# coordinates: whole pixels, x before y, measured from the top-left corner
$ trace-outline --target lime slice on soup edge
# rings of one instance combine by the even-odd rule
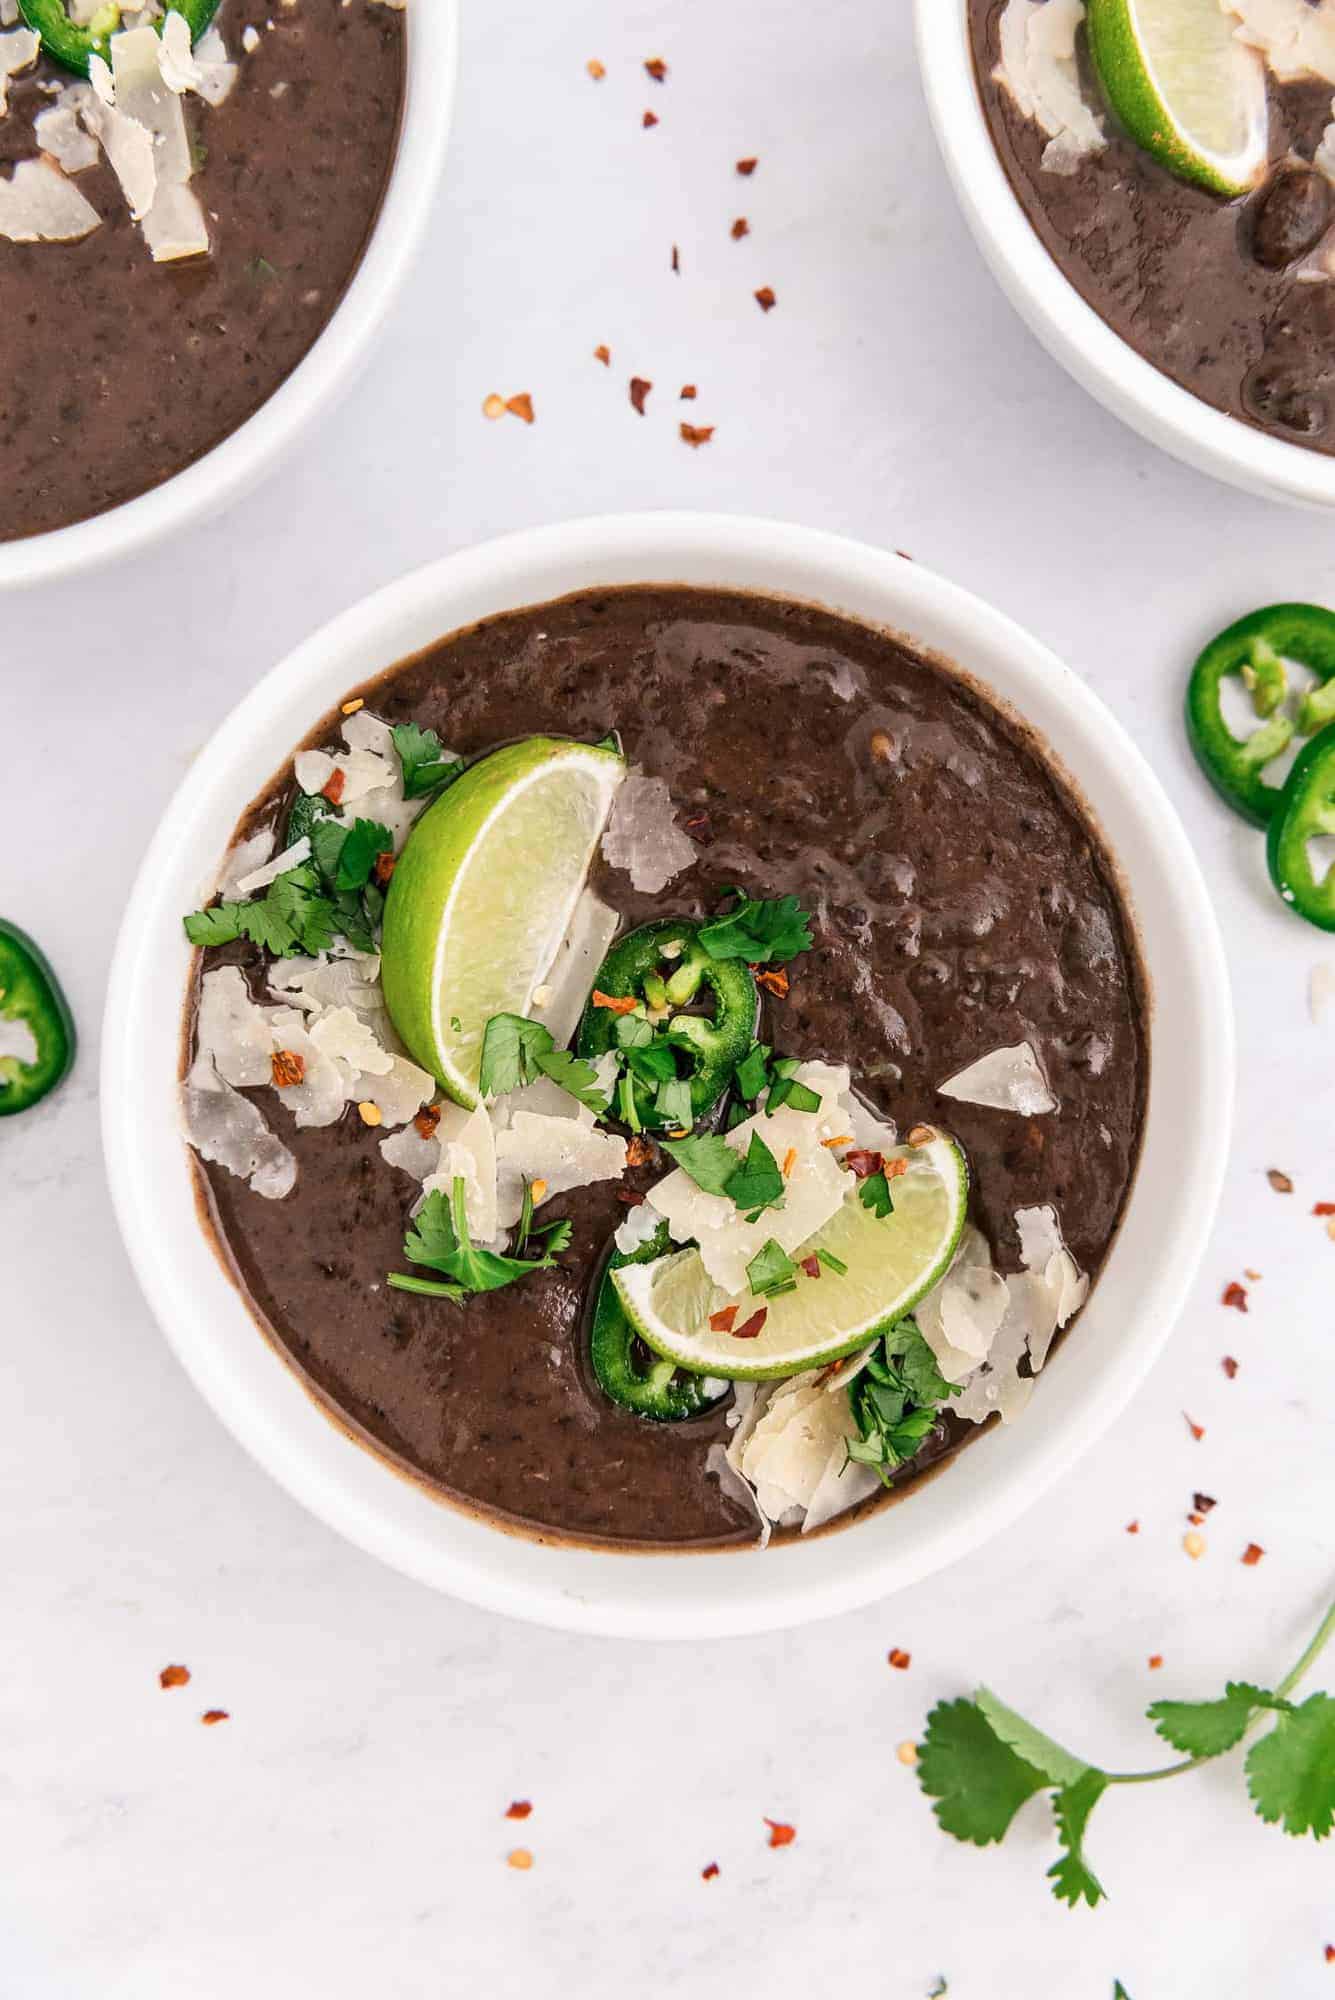
[[[855,1184],[830,1222],[792,1253],[796,1263],[824,1251],[836,1264],[819,1263],[819,1279],[799,1270],[794,1290],[764,1299],[749,1292],[728,1294],[713,1282],[697,1249],[683,1249],[655,1262],[621,1267],[610,1275],[633,1327],[650,1348],[691,1372],[734,1379],[764,1379],[790,1375],[831,1362],[857,1350],[901,1320],[942,1279],[954,1258],[966,1217],[969,1173],[962,1153],[952,1140],[939,1136],[924,1145],[888,1153],[885,1159],[906,1158],[909,1171],[889,1182],[895,1209],[883,1218],[862,1204]],[[736,1335],[764,1308],[763,1324],[751,1338]]]
[[[1093,63],[1110,104],[1135,141],[1178,178],[1218,194],[1235,197],[1251,191],[1263,177],[1268,164],[1268,110],[1266,72],[1260,53],[1235,39],[1236,17],[1225,13],[1217,0],[1088,0],[1087,36]]]
[[[475,763],[417,822],[396,865],[386,902],[382,944],[382,989],[394,1026],[415,1060],[434,1074],[449,1094],[464,1106],[476,1105],[483,1036],[488,1019],[501,1012],[526,1014],[566,932],[626,766],[615,750],[537,736],[501,749]]]

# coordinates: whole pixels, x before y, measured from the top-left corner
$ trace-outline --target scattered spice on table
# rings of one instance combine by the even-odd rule
[[[1242,1563],[1246,1566],[1256,1566],[1262,1559],[1265,1552],[1263,1548],[1254,1542],[1249,1542],[1241,1557]]]
[[[199,1718],[204,1726],[214,1726],[230,1719],[229,1712],[218,1708],[206,1710]]]
[[[1138,1518],[1128,1523],[1124,1532],[1133,1535],[1140,1533],[1140,1524]]]
[[[919,1755],[917,1744],[910,1738],[898,1744],[896,1751],[897,1760],[905,1767],[912,1767],[917,1764]]]
[[[1164,1661],[1164,1656],[1156,1653],[1149,1656],[1148,1661],[1148,1669],[1155,1671],[1159,1670],[1163,1667]]]
[[[633,376],[629,380],[629,400],[636,413],[642,416],[645,414],[645,405],[647,397],[653,386],[652,380]]]
[[[719,1874],[719,1868],[717,1862],[711,1862],[704,1867],[701,1871],[702,1880],[710,1881],[716,1878]]]
[[[911,1664],[911,1656],[909,1652],[897,1647],[890,1649],[888,1656],[888,1662],[892,1668],[904,1671],[908,1670]]]
[[[777,302],[775,293],[772,287],[767,285],[758,288],[753,295],[765,314],[772,310]]]
[[[792,1844],[796,1838],[796,1828],[790,1824],[773,1820],[766,1817],[764,1822],[769,1829],[768,1844],[771,1848],[779,1848]]]
[[[743,177],[750,177],[755,171],[759,161],[756,157],[739,159],[736,163],[736,172]]]
[[[1276,1168],[1272,1168],[1267,1171],[1267,1179],[1272,1189],[1276,1192],[1282,1194],[1292,1194],[1294,1190],[1294,1183],[1290,1176]]]
[[[605,344],[599,344],[594,350],[594,357],[604,365],[610,367],[611,359],[611,349]]]
[[[671,269],[674,273],[679,274],[681,269],[679,249],[678,245],[674,243],[671,249]]]
[[[732,240],[737,241],[749,235],[750,231],[749,223],[746,217],[740,216],[732,222],[730,232]]]
[[[1246,1289],[1236,1281],[1232,1281],[1226,1286],[1220,1302],[1226,1307],[1234,1308],[1245,1314],[1248,1310],[1248,1295]]]
[[[680,391],[680,400],[695,400],[697,396],[697,388],[695,384],[684,384]]]
[[[1195,1441],[1201,1441],[1205,1435],[1205,1429],[1191,1418],[1189,1414],[1184,1411],[1183,1416],[1192,1437]]]
[[[1206,1539],[1198,1531],[1193,1529],[1186,1534],[1183,1539],[1183,1548],[1188,1557],[1194,1561],[1198,1560],[1205,1554],[1207,1547]]]
[[[643,114],[642,125],[646,129],[656,126],[659,122],[657,115],[651,110],[646,109]]]
[[[1221,1365],[1226,1376],[1229,1380],[1235,1379],[1239,1369],[1239,1364],[1236,1358],[1230,1355],[1224,1355]]]
[[[1200,1492],[1193,1494],[1193,1505],[1195,1510],[1202,1515],[1208,1514],[1217,1504],[1216,1498]]]
[[[716,426],[696,426],[683,421],[679,426],[681,439],[693,448],[698,448],[712,440]]]
[[[1330,1218],[1335,1216],[1335,1202],[1325,1201],[1319,1201],[1314,1204],[1312,1213],[1316,1217]]]
[[[531,1814],[533,1809],[531,1801],[525,1800],[515,1800],[506,1808],[505,1818],[513,1820],[526,1820]]]
[[[645,60],[643,67],[648,75],[657,82],[661,83],[665,80],[668,73],[668,65],[660,56]]]
[[[162,1689],[167,1690],[187,1685],[191,1678],[190,1670],[186,1666],[179,1664],[172,1664],[163,1668],[159,1674],[159,1684]]]
[[[498,394],[493,392],[484,399],[482,406],[482,414],[489,420],[496,421],[506,413],[505,399]]]
[[[516,1848],[509,1851],[506,1857],[507,1865],[513,1869],[520,1871],[529,1871],[532,1867],[534,1858],[530,1850],[523,1848]]]
[[[520,418],[525,422],[531,425],[535,420],[532,400],[530,394],[523,392],[508,398],[504,406],[507,412]]]
[[[599,59],[589,59],[586,64],[587,74],[595,81],[602,80],[606,74],[605,66]]]

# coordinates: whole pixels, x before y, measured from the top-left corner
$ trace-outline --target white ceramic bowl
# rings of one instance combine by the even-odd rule
[[[458,0],[408,0],[406,88],[399,145],[381,210],[361,263],[339,305],[312,348],[282,385],[243,425],[203,457],[149,492],[85,521],[16,542],[0,543],[0,589],[41,583],[121,557],[235,500],[290,448],[308,422],[346,386],[385,319],[411,263],[436,199],[450,127],[457,66]]]
[[[916,0],[917,44],[925,90],[938,141],[963,211],[983,254],[1008,297],[1042,343],[1092,395],[1146,438],[1198,469],[1266,497],[1310,506],[1335,507],[1335,459],[1261,432],[1209,406],[1170,379],[1132,349],[1082,298],[1045,249],[1014,193],[991,137],[975,78],[965,0]]]
[[[534,529],[422,568],[337,619],[271,672],[235,710],[193,765],[154,838],[129,902],[111,976],[103,1045],[102,1110],[110,1182],[126,1243],[154,1312],[200,1390],[251,1453],[318,1516],[403,1571],[482,1606],[575,1630],[682,1639],[746,1633],[810,1620],[869,1602],[946,1564],[1006,1527],[1079,1457],[1120,1411],[1168,1337],[1204,1243],[1228,1150],[1233,1070],[1232,1018],[1227,976],[1213,913],[1186,834],[1134,743],[1076,676],[1008,619],[904,558],[797,527],[721,516],[655,514]],[[583,589],[649,582],[735,587],[799,598],[899,632],[958,662],[1039,728],[1086,797],[1123,869],[1155,991],[1152,1078],[1142,1164],[1122,1230],[1075,1334],[1057,1351],[1022,1422],[990,1435],[907,1500],[832,1536],[758,1552],[646,1556],[548,1546],[490,1527],[434,1499],[336,1428],[257,1329],[198,1225],[177,1110],[179,1020],[189,961],[180,916],[210,890],[237,817],[319,716],[362,679],[477,619]]]

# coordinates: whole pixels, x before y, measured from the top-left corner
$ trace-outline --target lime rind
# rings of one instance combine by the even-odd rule
[[[749,1293],[729,1295],[711,1281],[697,1250],[684,1249],[654,1263],[623,1267],[612,1275],[627,1316],[647,1346],[687,1371],[738,1380],[778,1379],[841,1359],[875,1339],[908,1314],[949,1270],[965,1225],[969,1182],[965,1158],[953,1140],[939,1136],[923,1147],[896,1150],[911,1163],[909,1172],[892,1182],[896,1210],[883,1219],[861,1204],[854,1186],[833,1218],[794,1253],[796,1261],[823,1248],[848,1266],[845,1276],[823,1265],[819,1281],[801,1275],[796,1291],[766,1301]],[[755,1340],[739,1343],[733,1333],[712,1329],[708,1320],[732,1305],[737,1309],[734,1325],[743,1323],[763,1305],[767,1320]]]
[[[1269,155],[1269,115],[1265,65],[1258,51],[1235,38],[1236,20],[1221,9],[1218,0],[1088,0],[1087,33],[1091,57],[1108,101],[1133,139],[1177,178],[1216,194],[1237,198],[1254,190],[1266,172]]]

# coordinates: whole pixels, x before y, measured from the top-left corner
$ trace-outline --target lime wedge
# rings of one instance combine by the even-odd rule
[[[1135,141],[1178,178],[1216,193],[1234,197],[1248,192],[1262,180],[1268,165],[1268,108],[1265,66],[1259,52],[1235,39],[1236,17],[1223,11],[1219,0],[1088,0],[1087,33],[1092,59],[1110,104]]]
[[[395,867],[385,909],[382,946],[382,990],[395,1027],[412,1056],[464,1106],[476,1105],[483,1033],[492,1014],[526,1013],[562,942],[626,766],[614,750],[537,736],[499,750],[471,767],[417,822]]]
[[[908,1314],[948,1270],[964,1226],[969,1176],[963,1154],[953,1141],[939,1135],[926,1144],[886,1154],[887,1160],[904,1157],[909,1170],[891,1181],[894,1212],[882,1218],[863,1205],[854,1186],[833,1218],[793,1254],[795,1262],[822,1251],[847,1268],[843,1273],[821,1262],[818,1280],[799,1270],[794,1290],[765,1300],[747,1292],[729,1295],[713,1283],[696,1249],[684,1249],[652,1263],[624,1266],[610,1274],[630,1321],[649,1347],[688,1371],[733,1379],[762,1379],[790,1375],[840,1358],[860,1348]],[[739,1339],[736,1334],[764,1307],[764,1323],[753,1337]]]

